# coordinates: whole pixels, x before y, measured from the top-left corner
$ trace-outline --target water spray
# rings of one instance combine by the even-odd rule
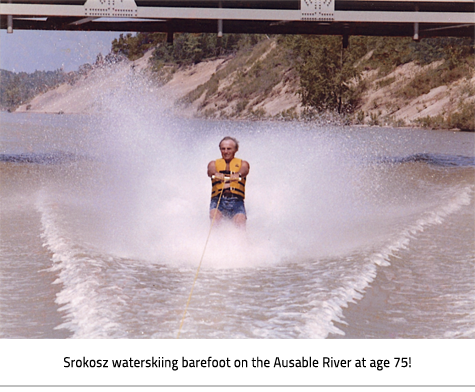
[[[205,244],[202,254],[195,276],[191,289],[185,308],[180,324],[178,333],[177,334],[177,340],[180,336],[180,333],[185,319],[188,307],[191,299],[195,284],[197,280],[199,272],[204,256],[209,240],[211,233],[217,214],[221,199],[224,192],[224,185],[221,190],[215,211],[211,222],[209,232]],[[230,177],[225,177],[224,180],[225,182],[230,181]],[[215,179],[214,175],[210,178]],[[238,179],[241,180],[241,178]]]

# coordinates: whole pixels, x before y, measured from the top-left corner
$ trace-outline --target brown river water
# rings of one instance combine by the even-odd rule
[[[212,228],[180,338],[475,338],[475,247],[474,242],[475,134],[407,129],[345,127],[287,122],[245,122],[186,120],[149,108],[146,93],[135,94],[126,102],[112,95],[108,114],[91,116],[1,113],[0,190],[1,205],[0,302],[0,338],[175,338],[209,231],[208,207],[211,184],[205,173],[208,161],[219,158],[218,141],[228,133],[241,141],[238,156],[250,162],[246,200],[248,220],[245,233],[228,224]],[[143,102],[138,108],[130,102]]]

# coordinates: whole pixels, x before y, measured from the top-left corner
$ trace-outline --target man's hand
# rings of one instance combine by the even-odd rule
[[[230,181],[239,181],[241,178],[239,173],[234,173],[230,175]]]
[[[225,177],[224,173],[215,173],[214,175],[214,179],[216,179],[224,182],[225,181]]]

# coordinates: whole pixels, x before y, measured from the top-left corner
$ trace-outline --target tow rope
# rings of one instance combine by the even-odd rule
[[[201,257],[195,276],[184,311],[176,338],[179,339],[181,331],[183,326],[187,311],[192,295],[196,281],[198,277],[199,272],[204,256],[209,240],[215,219],[216,218],[221,199],[224,192],[224,183],[220,194],[212,221],[211,222],[209,232],[205,244]]]

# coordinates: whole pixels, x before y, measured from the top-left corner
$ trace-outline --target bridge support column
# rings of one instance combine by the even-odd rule
[[[8,15],[7,18],[7,32],[8,34],[12,34],[13,32],[13,17],[12,15]]]
[[[167,43],[173,45],[174,33],[172,32],[167,32]]]
[[[348,47],[349,43],[349,35],[347,34],[343,34],[342,39],[342,48],[345,49]]]
[[[220,19],[218,21],[218,31],[217,36],[218,38],[222,38],[223,36],[223,21],[224,20]]]
[[[8,34],[12,34],[13,32],[13,17],[12,15],[8,15],[7,18],[7,32]],[[8,3],[11,4],[11,2],[13,1],[9,0]]]
[[[420,23],[416,22],[414,24],[414,31],[413,40],[415,41],[419,41],[419,24]]]
[[[419,22],[415,22],[414,25],[414,31],[413,40],[415,41],[419,41]],[[416,12],[420,11],[419,10],[419,8],[416,4],[415,9]]]
[[[219,53],[220,54],[222,46],[223,30],[223,21],[222,19],[218,19],[218,23],[217,30],[218,28],[217,35],[217,50]],[[222,4],[221,0],[219,2],[219,8],[222,8]]]
[[[222,52],[222,48],[223,30],[223,20],[219,18],[218,23],[217,42],[217,53],[220,55]]]

